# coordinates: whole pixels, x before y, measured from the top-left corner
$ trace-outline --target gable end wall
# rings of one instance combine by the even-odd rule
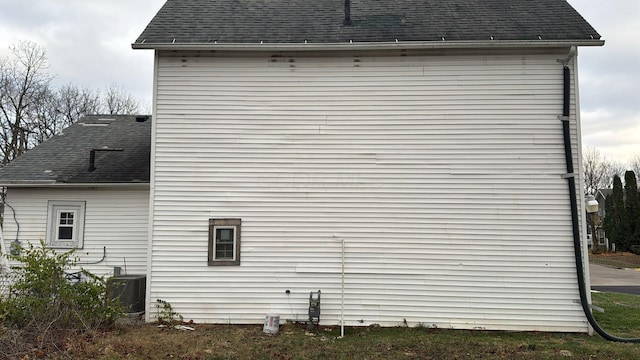
[[[562,113],[562,65],[555,60],[567,56],[568,48],[552,53],[436,53],[396,52],[371,56],[363,53],[338,56],[277,53],[248,56],[214,56],[210,53],[157,53],[152,189],[151,260],[149,305],[160,299],[167,301],[188,320],[215,323],[261,323],[267,313],[279,314],[281,319],[303,321],[307,318],[309,291],[322,290],[321,324],[340,324],[342,240],[345,244],[344,320],[346,325],[398,325],[403,323],[466,329],[588,331],[578,300],[568,199],[561,123],[556,117]],[[242,218],[241,266],[207,267],[208,221],[212,218]],[[576,103],[572,98],[572,129],[575,163],[579,147],[575,117]]]

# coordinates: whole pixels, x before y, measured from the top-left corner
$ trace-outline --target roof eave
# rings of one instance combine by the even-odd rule
[[[103,187],[149,187],[149,182],[124,182],[112,183],[104,182],[82,183],[77,183],[57,182],[54,180],[15,180],[1,181],[0,179],[0,187]]]
[[[604,46],[604,40],[592,39],[575,39],[573,40],[498,40],[464,41],[446,41],[370,42],[330,43],[301,43],[297,44],[289,43],[162,43],[143,42],[131,44],[133,49],[178,50],[208,50],[231,51],[328,51],[351,50],[378,50],[401,49],[467,49],[490,48],[552,48],[574,46]]]

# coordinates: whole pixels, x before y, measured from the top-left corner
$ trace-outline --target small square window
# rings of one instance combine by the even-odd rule
[[[221,266],[240,265],[240,247],[241,219],[209,219],[209,226],[208,264],[211,266]]]
[[[83,244],[84,222],[85,202],[71,201],[48,201],[48,208],[47,233],[47,244],[54,248],[82,248]]]

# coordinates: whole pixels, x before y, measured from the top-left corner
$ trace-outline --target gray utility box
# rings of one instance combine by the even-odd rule
[[[109,280],[111,294],[111,298],[114,299],[118,298],[123,305],[127,313],[137,313],[145,311],[146,283],[146,275],[118,275]]]

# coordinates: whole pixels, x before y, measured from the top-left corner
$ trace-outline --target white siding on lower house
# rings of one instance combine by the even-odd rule
[[[171,303],[188,320],[218,323],[261,323],[266,313],[277,313],[284,319],[306,321],[309,291],[322,290],[321,323],[339,325],[341,310],[341,243],[345,242],[345,280],[344,309],[345,325],[421,323],[445,328],[522,330],[587,331],[588,327],[580,306],[572,246],[572,232],[562,133],[562,65],[555,60],[566,57],[569,49],[547,54],[439,54],[400,52],[368,56],[364,53],[340,56],[270,53],[251,56],[213,56],[209,53],[159,53],[154,126],[153,216],[149,304],[160,298]],[[207,267],[208,220],[212,218],[242,218],[241,267]],[[573,123],[574,149],[578,146]]]
[[[147,263],[149,187],[126,188],[122,187],[97,188],[77,188],[61,187],[39,188],[12,188],[8,188],[6,201],[11,208],[5,206],[4,221],[4,236],[7,249],[16,236],[19,224],[18,240],[26,247],[28,241],[37,246],[41,240],[46,240],[47,222],[47,205],[49,200],[86,201],[84,233],[84,247],[75,251],[78,261],[78,266],[100,275],[113,273],[114,267],[121,267],[122,273],[135,274],[146,274]]]

